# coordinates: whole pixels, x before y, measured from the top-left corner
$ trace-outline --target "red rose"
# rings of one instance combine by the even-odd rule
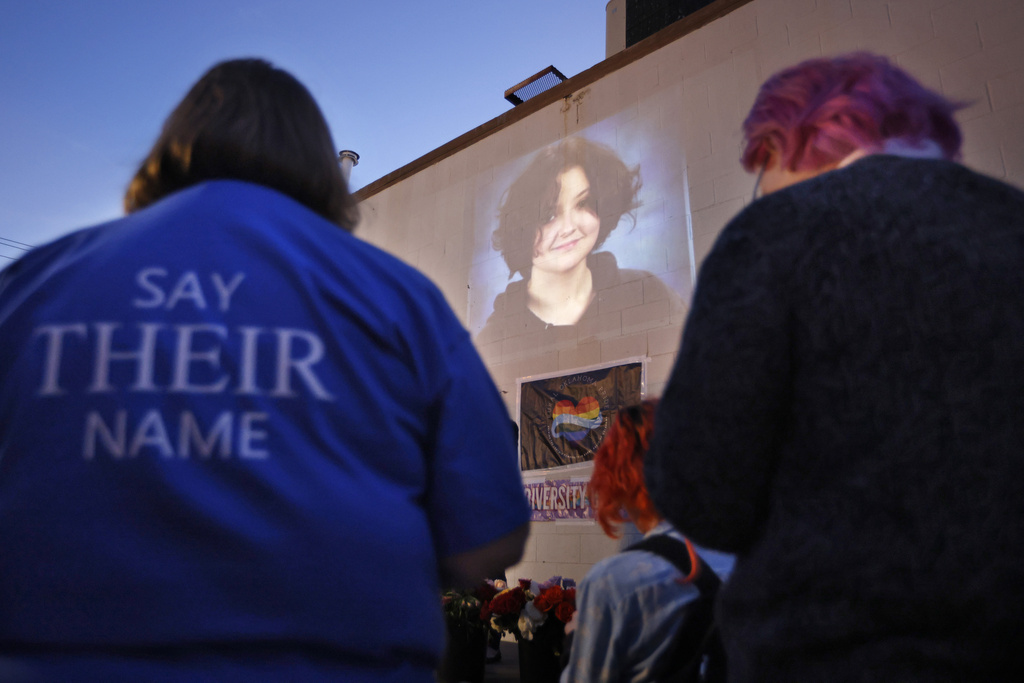
[[[558,604],[554,609],[554,616],[560,621],[567,624],[575,611],[575,606],[568,602],[564,601]]]
[[[480,585],[476,592],[481,601],[486,602],[492,599],[498,592],[494,586],[486,582]]]
[[[563,601],[571,603],[575,608],[576,592],[576,587],[572,587],[565,590],[563,594]]]
[[[498,594],[489,602],[489,609],[492,614],[502,615],[515,613],[519,613],[526,604],[526,600],[524,592],[522,588],[515,588]]]
[[[548,596],[546,592],[538,596],[533,602],[535,608],[541,612],[548,612],[553,608],[555,604]]]
[[[534,605],[540,612],[548,612],[563,600],[563,591],[560,586],[555,585],[545,590],[534,600]]]
[[[531,581],[532,580],[528,579],[518,578],[519,587],[524,590],[529,590],[531,585]]]

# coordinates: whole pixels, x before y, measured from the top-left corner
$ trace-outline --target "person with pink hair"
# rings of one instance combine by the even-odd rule
[[[962,137],[953,115],[961,105],[927,89],[884,57],[859,53],[806,61],[765,81],[745,122],[743,166],[758,175],[760,197],[727,225],[702,265],[677,361],[660,402],[645,474],[652,500],[668,521],[695,543],[737,554],[735,569],[720,593],[717,614],[731,681],[1024,681],[1024,474],[1024,192],[958,164]]]
[[[776,74],[764,84],[743,126],[746,143],[741,162],[747,171],[759,173],[758,190],[766,194],[831,170],[843,167],[867,155],[882,153],[905,157],[959,159],[962,136],[953,115],[960,106],[929,90],[884,58],[867,53],[855,53],[840,58],[811,60]]]

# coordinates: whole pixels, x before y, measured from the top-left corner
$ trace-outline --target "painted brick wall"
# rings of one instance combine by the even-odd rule
[[[584,87],[567,100],[551,105],[363,201],[360,235],[425,271],[442,289],[457,313],[465,315],[472,264],[476,197],[495,183],[495,168],[599,122],[613,126],[622,138],[654,130],[682,137],[686,154],[675,171],[686,175],[689,197],[660,197],[646,217],[679,222],[678,240],[685,240],[685,225],[692,229],[694,262],[698,265],[727,221],[749,201],[754,180],[737,165],[741,141],[739,126],[761,82],[775,71],[807,58],[864,49],[888,55],[927,85],[970,105],[957,115],[965,133],[964,164],[1024,188],[1024,1],[1008,0],[755,0],[730,14]],[[620,291],[596,324],[540,354],[529,354],[529,339],[513,333],[482,345],[481,351],[513,414],[517,378],[640,356],[648,356],[648,395],[659,395],[670,371],[683,321],[666,318],[663,306],[635,286]],[[618,550],[619,542],[606,538],[595,524],[534,523],[524,559],[508,576],[543,579],[556,574],[580,579],[594,562]],[[679,257],[666,264],[666,272],[690,267]],[[651,245],[673,254],[684,250]]]

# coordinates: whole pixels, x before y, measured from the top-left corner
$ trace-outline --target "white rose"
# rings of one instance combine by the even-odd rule
[[[522,636],[526,640],[532,640],[533,634],[540,626],[544,624],[548,616],[547,614],[537,609],[532,601],[527,603],[518,621],[519,630]]]
[[[518,623],[519,630],[522,638],[527,641],[532,640],[536,626],[530,618],[524,612],[520,617]]]
[[[527,603],[525,607],[524,612],[537,627],[541,626],[546,620],[547,614],[536,608],[534,602],[532,601]]]

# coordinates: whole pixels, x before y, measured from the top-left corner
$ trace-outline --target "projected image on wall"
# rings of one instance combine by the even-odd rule
[[[622,141],[617,139],[622,130],[609,122],[548,146],[496,172],[493,181],[477,197],[476,257],[471,275],[469,327],[480,347],[521,335],[533,335],[531,349],[539,352],[560,342],[568,344],[599,330],[623,333],[621,310],[628,306],[654,317],[648,327],[682,319],[692,287],[692,256],[687,219],[687,196],[682,151],[670,140],[658,139],[658,133]]]

